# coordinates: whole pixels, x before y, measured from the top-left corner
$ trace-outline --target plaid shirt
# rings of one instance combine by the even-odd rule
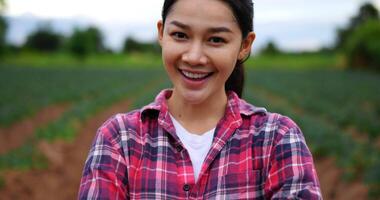
[[[312,156],[298,127],[291,119],[281,115],[267,112],[264,108],[257,108],[240,99],[234,92],[228,92],[228,102],[224,116],[219,122],[216,127],[212,146],[205,159],[197,182],[195,182],[192,164],[189,155],[177,135],[168,112],[166,100],[171,94],[172,90],[163,90],[156,98],[155,102],[140,109],[124,114],[118,114],[108,120],[99,128],[85,165],[79,191],[79,199],[322,199],[318,180],[314,166]]]

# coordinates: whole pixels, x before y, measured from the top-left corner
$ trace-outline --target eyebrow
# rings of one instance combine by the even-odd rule
[[[232,32],[229,28],[225,27],[211,27],[213,28],[209,28],[208,31],[212,33],[218,33],[223,32],[232,33]],[[175,21],[171,21],[170,24],[174,25],[183,29],[189,30],[190,28],[191,27],[187,25],[180,22],[173,20]]]

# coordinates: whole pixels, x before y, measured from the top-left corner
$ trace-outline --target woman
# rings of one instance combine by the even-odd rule
[[[157,23],[159,42],[162,48],[162,56],[165,68],[173,84],[173,88],[164,90],[159,94],[154,102],[138,110],[114,116],[100,127],[86,163],[81,181],[79,197],[81,199],[258,199],[321,199],[321,193],[311,154],[297,125],[290,119],[282,115],[268,112],[264,109],[256,107],[240,99],[243,87],[244,73],[242,64],[249,55],[255,36],[252,29],[253,7],[251,0],[166,0],[163,7],[162,20]]]

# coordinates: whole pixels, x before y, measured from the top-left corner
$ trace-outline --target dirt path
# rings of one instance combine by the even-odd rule
[[[38,112],[33,117],[27,118],[10,126],[6,128],[0,128],[0,154],[3,154],[9,151],[17,148],[21,146],[28,139],[34,134],[36,129],[41,127],[57,119],[62,115],[64,111],[66,111],[69,106],[68,104],[60,104],[56,105],[52,105],[42,109]]]
[[[323,159],[319,159],[315,160],[315,164],[318,175],[320,180],[321,188],[323,194],[324,200],[363,200],[367,199],[368,188],[359,181],[355,181],[348,183],[343,181],[342,170],[335,165],[335,161],[331,158],[327,158]]]
[[[79,187],[79,183],[82,172],[84,162],[87,156],[91,144],[97,129],[106,119],[115,114],[121,112],[127,112],[130,105],[129,100],[124,100],[114,105],[85,122],[80,130],[78,135],[73,143],[58,141],[51,144],[46,142],[42,142],[38,145],[41,151],[44,152],[50,163],[48,169],[40,170],[33,170],[24,172],[20,171],[8,171],[5,175],[5,186],[0,191],[1,199],[36,199],[40,200],[49,199],[61,200],[68,199],[76,199]]]

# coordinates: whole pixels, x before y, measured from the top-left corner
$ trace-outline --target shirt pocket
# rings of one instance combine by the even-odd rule
[[[262,170],[251,170],[246,172],[240,173],[236,173],[226,174],[222,179],[222,190],[225,190],[219,193],[227,199],[264,199],[264,182],[262,178]]]

